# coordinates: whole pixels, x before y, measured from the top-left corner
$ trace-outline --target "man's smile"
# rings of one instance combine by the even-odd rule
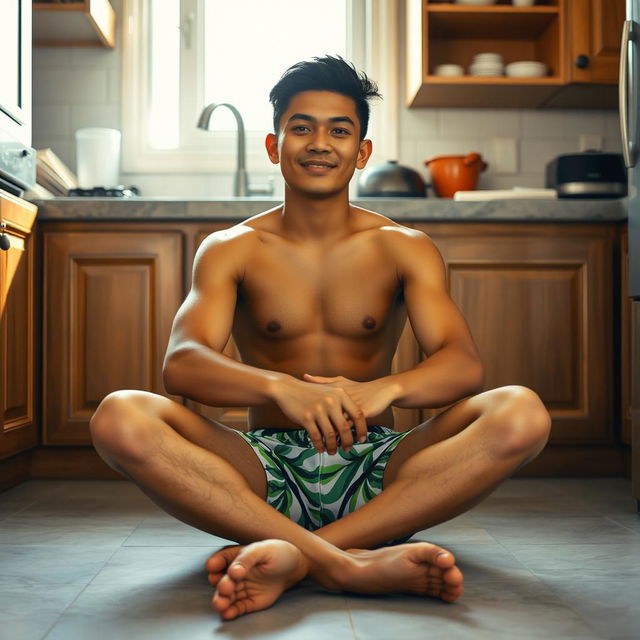
[[[324,175],[337,166],[336,164],[329,161],[317,159],[310,159],[308,160],[304,160],[299,163],[304,169],[311,173],[318,175]]]

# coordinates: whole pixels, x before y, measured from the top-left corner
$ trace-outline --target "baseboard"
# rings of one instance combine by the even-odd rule
[[[117,479],[122,480],[123,476],[108,466],[100,457],[92,447],[42,447],[32,451],[30,470],[30,479]]]
[[[517,477],[599,477],[622,476],[627,475],[629,453],[628,448],[621,445],[571,445],[549,444],[538,457],[514,474]]]
[[[30,467],[31,451],[26,451],[6,459],[0,461],[0,492],[16,486],[29,479],[30,475]]]

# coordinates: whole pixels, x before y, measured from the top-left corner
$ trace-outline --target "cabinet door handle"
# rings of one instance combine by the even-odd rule
[[[629,139],[629,113],[628,71],[629,56],[628,55],[629,43],[636,40],[632,19],[624,22],[622,34],[619,75],[619,96],[620,126],[624,159],[627,168],[633,167],[635,163],[636,150],[636,146],[635,142]],[[635,86],[634,91],[639,90]]]
[[[0,225],[0,250],[6,251],[10,249],[11,245],[10,237],[6,233],[6,223],[2,222]]]
[[[581,54],[576,57],[575,64],[575,66],[581,69],[584,69],[588,67],[590,63],[590,57],[584,54]]]

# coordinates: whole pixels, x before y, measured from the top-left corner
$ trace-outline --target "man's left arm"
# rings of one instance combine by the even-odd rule
[[[420,347],[427,357],[413,369],[365,382],[352,381],[341,376],[330,378],[305,374],[304,379],[309,382],[327,384],[344,388],[368,418],[378,415],[392,405],[401,408],[433,408],[444,407],[481,390],[483,385],[483,370],[479,355],[466,321],[448,294],[446,283],[446,269],[440,253],[429,237],[418,231],[396,226],[391,232],[395,235],[390,240],[403,290],[409,320]]]
[[[483,382],[483,370],[478,352],[465,319],[449,295],[447,289],[445,264],[437,248],[430,238],[417,230],[393,230],[402,236],[394,244],[398,273],[402,283],[405,302],[410,323],[418,343],[426,358],[413,369],[380,379],[394,387],[394,399],[390,404],[403,408],[433,408],[445,406],[481,390]]]

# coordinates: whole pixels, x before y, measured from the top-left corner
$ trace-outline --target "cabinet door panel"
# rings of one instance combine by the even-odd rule
[[[568,4],[570,32],[569,65],[571,82],[617,84],[618,74],[620,38],[625,15],[624,0],[571,0]],[[588,64],[582,69],[576,65],[577,56],[588,56]]]
[[[182,298],[181,235],[177,232],[156,232],[128,234],[105,232],[88,233],[58,232],[45,234],[44,313],[44,431],[46,444],[85,444],[89,442],[88,422],[94,410],[106,394],[118,389],[139,389],[164,394],[161,369],[172,322]]]
[[[7,231],[11,244],[9,250],[0,252],[1,310],[0,329],[1,349],[3,354],[0,378],[0,405],[2,409],[2,432],[0,436],[0,457],[29,448],[37,444],[37,434],[34,422],[34,382],[33,271],[32,240],[30,235],[7,221]]]
[[[585,357],[580,311],[584,303],[582,264],[544,264],[528,268],[508,262],[495,265],[472,263],[450,263],[449,272],[451,294],[469,323],[486,368],[485,388],[493,388],[507,384],[521,384],[535,389],[544,398],[548,408],[572,411],[584,415],[583,372],[578,363]]]
[[[482,357],[485,368],[485,389],[517,383],[528,386],[539,394],[553,417],[552,441],[565,443],[612,442],[614,437],[613,386],[613,301],[612,278],[613,245],[611,228],[567,226],[564,233],[559,226],[473,225],[425,225],[423,229],[430,234],[440,249],[447,265],[451,295],[467,320]]]

